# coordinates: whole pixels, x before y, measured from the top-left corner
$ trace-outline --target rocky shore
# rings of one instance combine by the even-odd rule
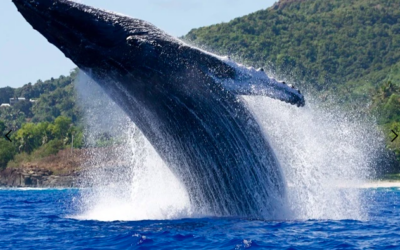
[[[79,149],[72,150],[68,149],[60,151],[56,155],[52,155],[39,159],[29,160],[28,158],[21,161],[15,162],[10,166],[4,169],[0,169],[0,187],[7,188],[27,187],[32,188],[77,187],[80,175],[86,170],[93,168],[108,168],[120,165],[129,164],[120,160],[120,153],[123,148],[117,147],[107,147],[103,148]]]
[[[34,188],[43,187],[75,187],[74,180],[79,174],[75,171],[69,174],[56,175],[50,170],[41,168],[34,166],[23,168],[8,168],[4,170],[0,171],[0,187],[30,187]]]
[[[55,155],[51,155],[43,158],[33,160],[28,158],[14,162],[12,165],[0,171],[0,187],[26,187],[35,188],[58,187],[76,187],[75,180],[79,175],[82,164],[87,161],[90,156],[90,151],[83,149],[74,149],[73,151],[69,150],[62,150]]]

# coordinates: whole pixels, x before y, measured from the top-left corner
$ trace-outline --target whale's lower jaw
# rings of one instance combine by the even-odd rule
[[[278,162],[261,129],[241,98],[240,94],[254,94],[254,89],[276,98],[298,105],[304,105],[304,98],[298,91],[259,74],[255,74],[207,53],[191,47],[167,35],[147,22],[103,11],[66,0],[13,0],[21,13],[33,26],[77,65],[91,76],[128,115],[141,130],[162,158],[186,186],[193,204],[212,215],[260,218],[274,217],[278,204],[285,198],[285,187]]]

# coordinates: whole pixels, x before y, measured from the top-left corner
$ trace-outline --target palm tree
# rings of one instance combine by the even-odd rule
[[[379,87],[378,87],[373,95],[372,99],[374,104],[373,106],[376,106],[383,103],[387,101],[388,97],[389,99],[392,94],[398,93],[400,94],[400,87],[394,84],[390,81],[388,81],[384,83]]]

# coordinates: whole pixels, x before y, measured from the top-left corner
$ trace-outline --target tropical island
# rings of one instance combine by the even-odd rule
[[[376,118],[377,129],[383,131],[391,163],[390,173],[394,178],[400,171],[400,139],[392,142],[394,130],[400,133],[400,4],[393,1],[380,0],[369,2],[361,0],[349,1],[340,0],[336,1],[310,0],[299,1],[281,0],[270,8],[224,23],[192,30],[183,39],[223,55],[228,55],[250,66],[261,67],[281,78],[292,82],[326,102],[332,97],[339,101],[335,103],[345,109],[356,109],[362,114]],[[10,130],[14,131],[11,135],[12,142],[7,141],[4,137],[0,138],[0,185],[11,186],[73,186],[73,176],[79,175],[82,163],[90,152],[118,145],[118,139],[103,133],[97,136],[95,145],[85,143],[85,124],[82,110],[77,101],[74,82],[78,74],[78,69],[71,71],[70,75],[44,81],[38,80],[35,84],[29,83],[17,89],[8,87],[0,89],[0,130],[4,135]]]

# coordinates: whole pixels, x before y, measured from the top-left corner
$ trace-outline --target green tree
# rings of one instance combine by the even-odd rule
[[[16,133],[15,138],[19,146],[19,150],[25,152],[30,153],[41,145],[41,131],[38,130],[37,127],[38,126],[33,123],[26,123],[22,125],[22,126]]]
[[[72,125],[72,122],[70,118],[62,116],[60,116],[55,119],[54,124],[50,125],[50,127],[49,127],[53,136],[56,138],[60,139],[64,139],[68,134]]]
[[[32,108],[32,103],[28,100],[24,101],[20,101],[14,104],[14,106],[12,108],[21,112],[27,117],[32,117],[31,106]]]
[[[4,88],[0,88],[0,104],[5,103],[9,103],[9,98],[15,97],[14,96],[14,91],[16,91],[12,88],[10,87],[6,87]]]
[[[0,120],[0,134],[4,132],[6,128],[6,126],[4,122]]]
[[[0,138],[0,169],[2,169],[6,168],[8,162],[13,159],[13,158],[16,153],[16,151],[14,145],[8,141],[4,139]]]

